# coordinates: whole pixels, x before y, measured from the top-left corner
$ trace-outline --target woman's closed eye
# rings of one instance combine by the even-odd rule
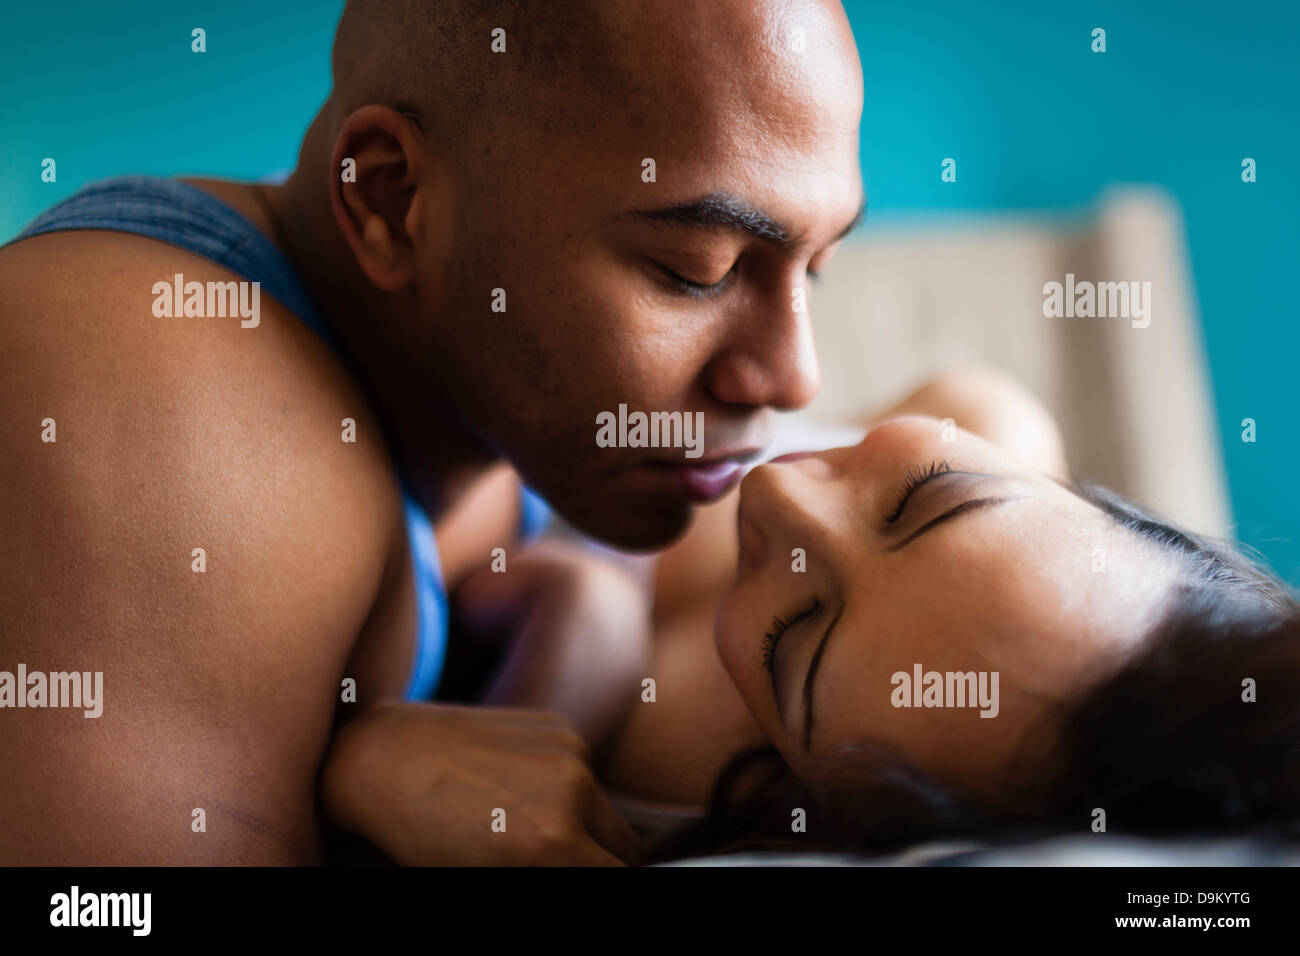
[[[972,484],[978,487],[993,481],[1000,484],[1007,480],[1014,485],[1020,482],[1008,476],[953,470],[947,462],[933,462],[927,467],[907,471],[902,496],[894,509],[884,520],[885,533],[903,531],[897,524],[905,510],[916,511],[916,507],[908,507],[916,492],[927,486],[943,486],[921,502],[919,516],[906,522],[905,526],[912,526],[938,509],[930,507],[931,499],[936,498],[946,506],[940,513],[931,517],[900,541],[889,545],[888,551],[897,551],[927,532],[963,514],[1027,497],[1023,494],[972,496],[969,489]],[[955,485],[951,491],[946,490],[951,483]]]
[[[778,641],[798,625],[802,624],[805,631],[815,632],[821,629],[825,619],[829,618],[822,637],[811,657],[803,683],[803,720],[805,747],[809,746],[812,728],[813,684],[823,652],[834,628],[844,611],[844,605],[840,604],[837,611],[830,613],[834,605],[826,605],[818,598],[814,598],[812,603],[786,620],[779,617],[775,619],[764,640],[764,666],[768,670],[773,694],[782,722],[786,722],[783,705],[782,682],[778,678],[773,652]],[[789,664],[781,668],[783,673],[789,670]]]
[[[821,604],[819,599],[814,598],[811,604],[806,605],[801,609],[785,617],[779,616],[775,617],[765,633],[761,644],[763,657],[763,666],[772,676],[775,682],[774,653],[777,644],[783,635],[794,625],[812,616],[820,610]]]
[[[944,461],[933,461],[927,466],[908,469],[905,476],[901,493],[893,510],[885,520],[886,524],[892,524],[897,521],[911,496],[920,486],[943,474],[951,473],[952,469],[948,462]]]

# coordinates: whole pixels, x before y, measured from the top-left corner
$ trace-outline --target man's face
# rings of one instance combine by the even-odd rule
[[[450,299],[434,321],[437,345],[455,358],[439,389],[464,421],[502,454],[569,520],[589,534],[629,549],[661,547],[687,527],[694,505],[718,497],[738,480],[738,465],[768,441],[772,410],[801,408],[816,395],[819,377],[812,337],[807,278],[825,265],[845,231],[859,220],[863,199],[857,148],[862,95],[860,69],[847,23],[837,5],[829,10],[802,6],[778,20],[767,10],[760,22],[729,13],[715,24],[673,24],[673,12],[644,27],[647,43],[627,53],[644,61],[621,66],[637,85],[613,96],[590,93],[597,120],[539,128],[491,151],[482,174],[467,174],[449,275]],[[630,413],[680,412],[684,425],[702,421],[703,436],[681,430],[659,437],[695,447],[602,447],[619,438],[620,404]],[[495,289],[505,290],[505,311],[491,310]]]

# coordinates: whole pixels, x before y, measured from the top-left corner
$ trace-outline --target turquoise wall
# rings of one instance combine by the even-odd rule
[[[1078,210],[1113,182],[1155,183],[1165,187],[1182,205],[1238,533],[1293,582],[1300,582],[1300,525],[1294,492],[1300,464],[1297,391],[1300,327],[1288,277],[1300,272],[1300,183],[1285,165],[1300,152],[1300,4],[1135,3],[931,2],[884,3],[849,0],[848,9],[863,61],[866,102],[860,149],[875,218],[888,219],[938,211]],[[939,164],[944,156],[958,159],[958,182],[940,183]],[[1247,417],[1257,420],[1257,442],[1242,443],[1240,422]],[[1242,158],[1257,160],[1258,182],[1241,182]],[[1106,53],[1090,51],[1094,27],[1106,29]]]
[[[1288,284],[1300,261],[1300,185],[1285,164],[1300,153],[1300,3],[1217,6],[1207,3],[849,2],[847,6],[863,59],[866,92],[861,154],[875,221],[943,211],[1078,210],[1114,181],[1162,184],[1183,206],[1239,537],[1262,551],[1287,578],[1300,583],[1300,524],[1291,495],[1300,460],[1295,391],[1300,334]],[[43,208],[94,179],[129,172],[258,178],[293,165],[300,136],[329,87],[328,53],[340,1],[188,3],[139,0],[126,5],[95,2],[27,4],[0,14],[0,182],[0,237],[10,236]],[[958,183],[940,184],[937,162],[948,155],[958,160]],[[188,36],[195,25],[207,29],[208,54],[192,55]],[[1239,164],[1246,155],[1258,161],[1258,183],[1242,184]],[[49,155],[58,161],[58,182],[40,182],[40,161]],[[1239,422],[1249,416],[1258,422],[1258,442],[1241,443]],[[1107,29],[1107,53],[1090,52],[1092,28]]]

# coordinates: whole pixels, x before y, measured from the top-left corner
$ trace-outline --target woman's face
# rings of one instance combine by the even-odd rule
[[[801,778],[813,782],[835,768],[835,748],[862,738],[882,742],[943,783],[993,791],[1026,731],[1049,717],[1048,708],[1090,678],[1122,662],[1154,624],[1174,574],[1174,564],[1153,545],[1044,475],[1026,469],[999,448],[966,432],[949,433],[934,419],[907,416],[876,426],[859,445],[781,461],[752,470],[741,487],[739,572],[719,611],[715,635],[720,656],[757,722]],[[771,672],[763,662],[770,642]]]

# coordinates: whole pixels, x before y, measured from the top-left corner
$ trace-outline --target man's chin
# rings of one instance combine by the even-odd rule
[[[648,499],[643,496],[630,496],[625,500],[612,501],[593,496],[575,501],[572,514],[566,513],[562,502],[552,500],[552,506],[579,531],[612,547],[631,552],[654,552],[668,547],[686,531],[694,517],[694,505],[680,497],[656,496]]]

